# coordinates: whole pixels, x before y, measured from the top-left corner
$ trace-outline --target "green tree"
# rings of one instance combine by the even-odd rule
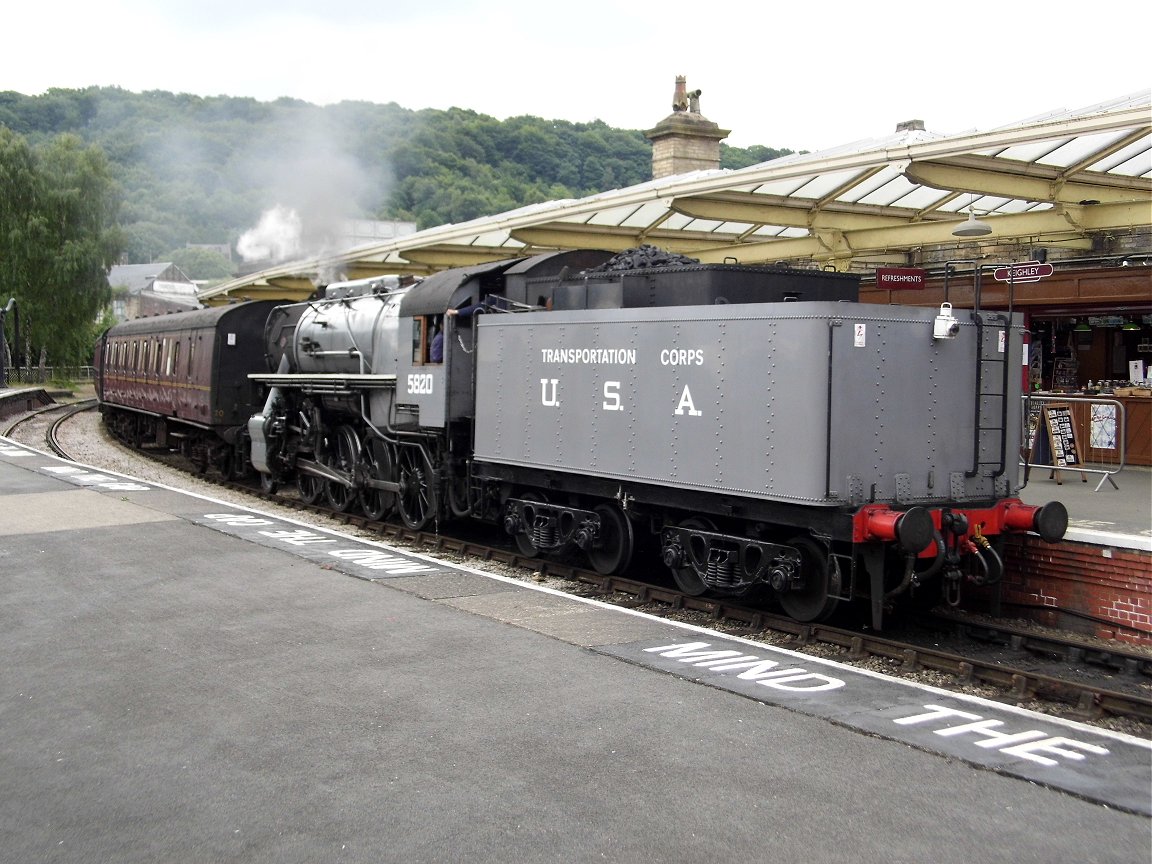
[[[7,128],[0,127],[0,187],[6,192],[0,199],[0,283],[17,298],[24,330],[18,352],[28,352],[27,363],[36,363],[42,353],[51,365],[83,364],[90,358],[98,317],[111,298],[106,274],[121,252],[122,236],[117,223],[118,196],[104,153],[97,147],[85,147],[77,136],[62,135],[36,148]]]

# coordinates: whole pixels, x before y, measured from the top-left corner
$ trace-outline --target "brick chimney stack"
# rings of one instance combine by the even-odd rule
[[[687,91],[686,76],[676,76],[672,108],[673,112],[644,134],[653,143],[653,179],[694,171],[719,168],[720,163],[720,143],[730,132],[701,116],[699,104],[700,90]]]

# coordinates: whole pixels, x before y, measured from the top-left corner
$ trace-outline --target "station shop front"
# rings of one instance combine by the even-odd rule
[[[1115,399],[1124,407],[1125,461],[1131,465],[1152,465],[1152,261],[1144,258],[1109,267],[1056,263],[1051,275],[1037,281],[1011,285],[1013,310],[1024,314],[1029,337],[1029,385],[1032,393]],[[984,272],[978,280],[970,273],[957,279],[928,278],[923,288],[880,290],[866,283],[861,288],[861,301],[936,306],[947,300],[957,309],[973,309],[978,287],[981,309],[1001,311],[1009,306],[1009,286]],[[1078,411],[1086,414],[1087,406],[1075,406]]]

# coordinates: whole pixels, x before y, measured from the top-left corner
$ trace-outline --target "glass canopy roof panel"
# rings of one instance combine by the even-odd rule
[[[1031,201],[1019,199],[1003,199],[1003,203],[995,208],[995,212],[1001,214],[1008,214],[1028,212],[1037,209],[1037,203]],[[1049,208],[1051,205],[1045,203],[1041,206],[1045,209]]]
[[[483,247],[500,247],[505,246],[517,248],[521,248],[523,244],[513,239],[507,230],[501,229],[477,234],[469,241],[468,245]]]
[[[638,207],[634,205],[634,210],[617,224],[623,227],[638,228],[646,227],[664,217],[668,210],[667,202],[659,201],[641,203]]]
[[[600,209],[589,212],[564,215],[554,221],[600,226],[617,227],[631,219],[638,209],[638,205],[634,203],[628,203],[620,206]]]
[[[951,209],[946,204],[942,205],[952,193],[932,187],[909,183],[908,188],[904,195],[892,202],[891,206],[910,209],[918,211],[934,210],[938,209],[947,212]]]
[[[809,175],[804,183],[792,193],[792,197],[800,197],[816,199],[824,198],[834,191],[844,186],[860,176],[860,170],[846,170],[822,174]]]
[[[1074,139],[1065,138],[1063,139],[1052,139],[1015,145],[993,151],[986,151],[983,155],[988,155],[998,159],[1009,160],[1025,163],[1035,163],[1041,161],[1049,154],[1060,149]]]
[[[749,231],[750,227],[749,223],[728,221],[730,222],[721,222],[713,233],[719,235],[724,235],[734,237],[742,235]]]
[[[780,197],[790,197],[809,180],[811,175],[805,175],[801,177],[790,177],[777,180],[772,180],[756,185],[752,191],[758,194]]]
[[[1098,135],[1096,136],[1081,136],[1070,140],[1058,149],[1035,160],[1038,164],[1049,165],[1063,168],[1073,165],[1084,163],[1113,143],[1115,139],[1115,135]],[[1094,166],[1094,161],[1088,161],[1086,167],[1091,170]]]
[[[710,233],[715,232],[722,226],[729,223],[720,220],[700,219],[693,218],[687,223],[682,230],[689,232],[697,232]],[[738,227],[734,230],[738,233],[741,229]]]
[[[1001,196],[981,195],[976,197],[972,205],[979,214],[995,214],[1009,212],[1020,212],[1002,209],[1014,203],[1018,200]]]
[[[1152,149],[1149,136],[1134,143],[1101,160],[1093,166],[1094,170],[1102,171],[1113,174],[1131,177],[1148,177],[1152,172]]]
[[[1119,140],[1122,136],[1114,132],[1091,135],[1081,135],[1067,141],[1058,150],[1037,159],[1038,163],[1065,167],[1080,163],[1105,150]],[[1090,162],[1087,167],[1091,169],[1095,169],[1095,164]]]
[[[883,182],[855,199],[856,203],[883,206],[896,206],[916,189],[921,188],[919,184],[914,184],[900,173],[890,174],[884,172],[872,180],[877,179],[887,174]],[[853,200],[849,197],[845,196],[844,200]]]
[[[658,226],[662,229],[677,230],[685,230],[689,224],[693,221],[693,217],[681,213],[673,212]]]
[[[777,226],[769,226],[761,225],[748,232],[747,237],[767,239],[777,236],[781,229]]]
[[[748,237],[763,239],[788,238],[800,238],[809,236],[809,232],[805,228],[763,225],[748,233]]]

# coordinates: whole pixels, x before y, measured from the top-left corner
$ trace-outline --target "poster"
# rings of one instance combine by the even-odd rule
[[[1091,404],[1090,439],[1089,444],[1091,448],[1116,450],[1117,445],[1117,429],[1116,404]]]

